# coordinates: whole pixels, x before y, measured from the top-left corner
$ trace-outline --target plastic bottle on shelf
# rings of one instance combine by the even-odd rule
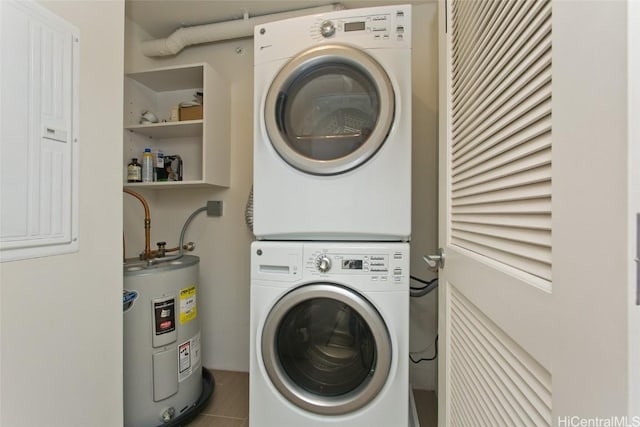
[[[167,181],[167,175],[164,164],[164,154],[162,150],[156,150],[154,157],[155,161],[154,178],[155,181]]]
[[[127,182],[131,183],[142,182],[142,170],[141,165],[137,162],[137,158],[132,158],[132,161],[128,164],[127,169]]]
[[[153,156],[150,148],[145,148],[143,155],[142,162],[142,182],[153,182],[154,171]]]

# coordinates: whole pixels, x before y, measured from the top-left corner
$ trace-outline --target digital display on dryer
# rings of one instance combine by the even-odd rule
[[[359,22],[349,22],[344,24],[344,30],[345,32],[356,31],[360,31],[365,30],[365,24],[364,20]]]
[[[342,269],[351,270],[362,270],[363,268],[363,261],[360,259],[346,259],[342,260]]]

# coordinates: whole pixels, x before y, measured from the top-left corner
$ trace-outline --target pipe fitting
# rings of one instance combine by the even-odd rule
[[[172,407],[168,408],[165,408],[162,413],[161,416],[163,422],[166,423],[170,421],[174,418],[175,414],[175,409]]]
[[[142,204],[144,209],[145,219],[144,217],[145,239],[145,246],[144,253],[141,259],[148,260],[152,257],[151,253],[150,242],[150,230],[151,226],[150,213],[149,205],[142,195],[136,192],[126,188],[123,188],[123,192],[124,192],[138,199]]]

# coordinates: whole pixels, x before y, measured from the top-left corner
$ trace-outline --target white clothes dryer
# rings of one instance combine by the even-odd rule
[[[411,210],[411,6],[405,5],[339,11],[296,18],[255,26],[254,109],[254,233],[258,239],[277,240],[378,240],[405,241],[410,239]]]
[[[291,242],[257,241],[252,244],[251,266],[250,427],[328,427],[408,426],[409,261],[409,243],[321,242]]]

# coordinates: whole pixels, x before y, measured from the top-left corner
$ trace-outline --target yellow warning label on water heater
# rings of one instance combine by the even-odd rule
[[[180,324],[184,324],[196,318],[197,314],[196,293],[196,289],[195,285],[189,287],[181,289],[180,294]]]

